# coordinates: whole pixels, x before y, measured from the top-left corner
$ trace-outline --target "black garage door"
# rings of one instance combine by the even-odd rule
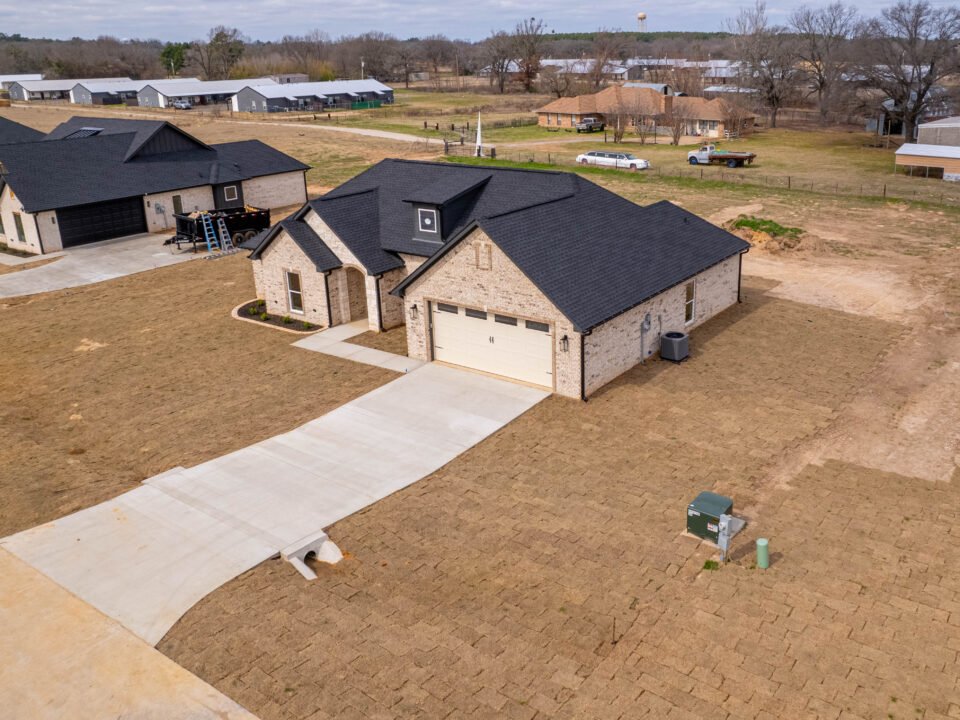
[[[87,243],[146,232],[147,228],[142,196],[62,209],[57,211],[57,220],[63,247],[70,247]]]

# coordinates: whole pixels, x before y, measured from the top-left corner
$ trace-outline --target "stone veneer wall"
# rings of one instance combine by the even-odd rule
[[[266,301],[267,312],[279,315],[289,314],[293,317],[302,318],[314,324],[326,327],[328,323],[325,286],[323,273],[318,272],[314,264],[303,252],[285,231],[281,231],[263,254],[259,260],[253,262],[255,282],[258,296]],[[291,312],[288,301],[285,272],[291,271],[300,273],[304,311],[303,315]],[[331,297],[333,308],[337,306]]]
[[[246,205],[263,208],[277,208],[303,204],[307,201],[305,179],[303,171],[290,172],[253,178],[242,182],[243,198]]]

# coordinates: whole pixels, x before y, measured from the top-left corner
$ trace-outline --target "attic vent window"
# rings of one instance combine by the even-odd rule
[[[66,139],[76,139],[95,136],[102,132],[102,128],[90,127],[84,127],[66,136]]]
[[[436,233],[438,232],[437,225],[437,213],[436,209],[418,208],[418,218],[419,228],[421,232]]]

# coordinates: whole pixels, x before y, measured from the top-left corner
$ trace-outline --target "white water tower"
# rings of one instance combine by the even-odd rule
[[[640,32],[646,32],[646,26],[647,14],[641,11],[637,13],[637,19]]]

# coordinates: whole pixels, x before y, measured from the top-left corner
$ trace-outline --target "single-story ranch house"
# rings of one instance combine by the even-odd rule
[[[271,85],[279,84],[272,78],[266,77],[242,80],[203,81],[194,79],[176,79],[159,82],[150,81],[137,92],[137,99],[139,107],[171,107],[176,100],[186,100],[195,105],[222,104],[229,102],[236,93],[246,86]]]
[[[300,204],[306,200],[305,174],[308,166],[256,140],[207,145],[167,122],[74,116],[39,141],[0,145],[0,241],[18,250],[40,254],[101,240],[169,229],[175,225],[174,213],[248,205],[271,208]]]
[[[241,89],[231,100],[233,110],[251,112],[273,112],[295,110],[318,110],[337,107],[350,107],[357,103],[378,103],[390,104],[394,100],[393,89],[374,79],[295,83],[276,85],[247,86]]]
[[[613,86],[594,94],[560,98],[537,110],[538,124],[543,127],[572,128],[585,117],[595,117],[612,125],[616,115],[625,117],[628,122],[634,117],[641,118],[643,122],[664,124],[675,120],[683,123],[685,135],[713,138],[723,138],[725,133],[744,134],[751,132],[755,116],[721,99],[708,100],[700,97],[668,95],[652,86],[627,86]]]
[[[9,92],[11,100],[24,101],[70,100],[70,92],[78,82],[102,83],[107,82],[131,82],[131,78],[125,77],[118,78],[95,78],[79,80],[78,79],[17,81],[11,84],[9,88]]]
[[[113,81],[109,82],[79,81],[71,90],[69,94],[71,102],[75,104],[98,105],[125,104],[135,106],[139,104],[138,95],[147,85],[157,87],[190,81],[200,82],[194,78],[184,79]]]
[[[251,256],[257,290],[271,314],[289,314],[326,327],[365,318],[373,331],[405,325],[410,356],[423,360],[445,362],[544,387],[571,398],[584,398],[658,350],[662,332],[692,329],[738,301],[741,256],[750,246],[737,237],[666,201],[643,208],[574,174],[387,159],[313,202],[263,235]]]

